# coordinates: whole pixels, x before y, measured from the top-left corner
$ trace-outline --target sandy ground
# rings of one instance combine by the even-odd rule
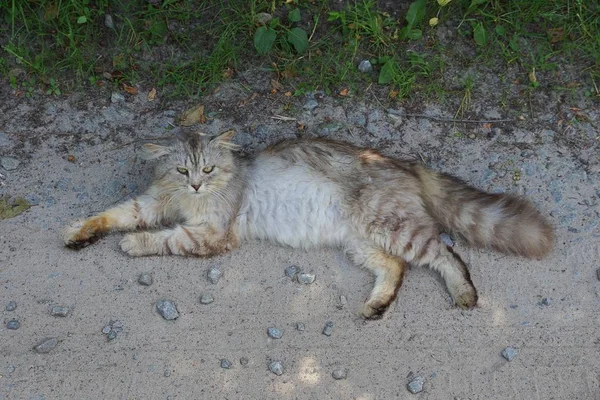
[[[78,252],[64,248],[57,232],[70,220],[91,215],[144,189],[152,167],[135,156],[137,147],[146,140],[174,134],[177,115],[194,103],[174,104],[147,101],[144,93],[113,103],[108,96],[73,95],[60,99],[16,99],[9,88],[3,88],[0,122],[0,155],[17,159],[17,169],[2,170],[0,194],[24,197],[36,205],[17,217],[0,221],[0,399],[395,399],[600,399],[600,281],[596,276],[600,255],[598,111],[589,103],[559,104],[552,99],[532,115],[479,105],[479,117],[484,120],[507,118],[515,121],[498,124],[453,124],[430,118],[453,118],[454,111],[427,104],[417,111],[429,117],[410,117],[404,108],[389,109],[376,102],[316,96],[316,108],[301,97],[291,109],[284,109],[281,98],[264,93],[254,97],[240,89],[224,87],[205,99],[208,122],[200,128],[212,134],[233,126],[238,132],[237,141],[252,151],[284,137],[325,135],[375,147],[392,156],[421,158],[433,167],[454,174],[488,191],[501,190],[528,195],[557,228],[556,250],[545,260],[534,261],[466,248],[459,240],[456,249],[467,261],[480,296],[479,307],[469,312],[453,307],[441,279],[428,269],[412,267],[395,302],[382,320],[363,322],[356,313],[373,285],[369,273],[354,266],[337,250],[299,251],[262,243],[249,243],[228,255],[208,260],[172,257],[129,258],[120,251],[118,233]],[[283,274],[290,264],[317,275],[312,285],[299,285]],[[166,322],[154,308],[160,298],[175,301],[181,317]],[[587,123],[571,124],[566,106],[581,106],[589,119]],[[44,355],[32,348],[47,336],[59,339],[56,347]],[[412,376],[425,377],[423,391],[415,396],[406,389]],[[224,273],[218,284],[209,283],[206,276],[209,267],[217,267]],[[284,363],[284,375],[277,376],[268,370],[270,360]],[[56,305],[70,307],[67,317],[52,316],[49,310]],[[136,282],[141,272],[152,273],[154,283],[149,287]],[[118,333],[112,341],[101,331],[111,320]],[[500,355],[507,345],[519,351],[510,363]],[[281,340],[267,337],[269,326],[284,330]],[[215,301],[207,306],[198,302],[201,293],[213,294]],[[335,323],[331,337],[321,334],[327,320]],[[345,368],[348,378],[335,381],[332,371]],[[5,328],[12,319],[21,323],[17,331]],[[270,117],[278,113],[298,120],[282,121]],[[18,303],[15,311],[4,311],[10,300]],[[229,370],[220,367],[223,358],[233,362]],[[298,322],[305,323],[305,331],[295,329]]]

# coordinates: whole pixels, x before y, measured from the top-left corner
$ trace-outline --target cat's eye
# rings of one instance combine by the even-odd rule
[[[177,167],[177,171],[182,174],[187,175],[188,175],[188,170],[185,168],[181,167]]]
[[[214,169],[214,166],[207,166],[203,168],[202,171],[207,174],[211,173]]]

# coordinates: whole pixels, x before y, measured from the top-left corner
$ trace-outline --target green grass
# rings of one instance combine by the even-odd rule
[[[91,85],[122,89],[124,84],[158,88],[163,96],[199,96],[206,90],[235,76],[237,72],[261,67],[295,95],[319,89],[333,94],[345,88],[356,94],[373,85],[383,88],[392,97],[400,99],[415,96],[438,99],[448,95],[441,78],[449,64],[461,62],[467,67],[481,64],[502,70],[507,64],[521,68],[525,77],[535,71],[541,74],[557,70],[564,63],[574,63],[580,75],[588,79],[589,96],[597,96],[600,82],[600,3],[583,0],[454,0],[442,7],[435,0],[415,0],[399,20],[378,7],[375,0],[358,0],[335,6],[328,0],[297,1],[221,0],[8,0],[0,3],[0,71],[15,89],[26,95],[59,95]],[[465,58],[454,49],[454,43],[444,44],[437,40],[436,29],[454,29],[462,45],[476,49],[477,58]],[[476,85],[476,80],[466,82],[460,112],[464,111]],[[375,71],[365,74],[357,70],[358,61],[369,59]],[[439,25],[432,27],[427,23],[432,16],[439,18]],[[112,17],[112,26],[105,23],[106,14]],[[541,83],[531,81],[532,90]]]

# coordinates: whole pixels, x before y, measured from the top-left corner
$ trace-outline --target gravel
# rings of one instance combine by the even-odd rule
[[[337,380],[342,380],[347,378],[347,370],[345,369],[337,369],[332,372],[332,377]]]
[[[509,361],[509,362],[513,360],[517,354],[518,351],[514,348],[510,347],[506,347],[502,352],[501,354],[505,359]]]
[[[280,361],[274,361],[270,363],[268,367],[271,372],[278,376],[280,376],[282,375],[284,371],[284,367],[282,362]]]
[[[56,316],[62,317],[66,317],[68,314],[70,310],[68,307],[64,306],[53,306],[51,310],[51,315]]]
[[[170,377],[171,375],[171,370],[169,369],[165,369],[164,374],[163,372],[164,377]]]
[[[107,333],[111,332],[111,326],[109,325],[107,325],[103,327],[102,332],[104,334],[109,334]]]
[[[232,366],[232,362],[226,359],[222,359],[221,358],[220,363],[221,368],[226,369],[230,369]]]
[[[453,239],[448,234],[444,232],[439,235],[439,237],[442,242],[443,243],[449,247],[454,247],[455,245],[455,243]]]
[[[239,361],[242,366],[247,366],[249,362],[248,358],[244,357],[241,357]]]
[[[358,67],[359,71],[363,73],[367,73],[372,72],[373,68],[373,67],[370,61],[368,60],[363,60],[359,63]]]
[[[149,286],[153,284],[153,278],[151,274],[147,273],[141,273],[138,278],[138,283],[144,286]]]
[[[552,301],[551,299],[546,297],[541,300],[540,305],[544,306],[548,306],[551,305]]]
[[[296,329],[299,331],[305,331],[305,324],[301,322],[297,322],[296,325]]]
[[[111,102],[114,103],[124,102],[125,101],[125,97],[122,94],[115,92],[111,94]]]
[[[283,335],[283,330],[276,328],[272,327],[269,327],[267,330],[268,336],[274,339],[280,339]]]
[[[179,314],[174,303],[168,300],[161,300],[156,303],[156,307],[165,320],[173,320],[178,318]]]
[[[304,284],[312,284],[315,280],[317,275],[305,273],[300,273],[297,275],[297,279],[299,283]]]
[[[312,99],[309,99],[303,106],[303,108],[310,111],[314,110],[319,104],[316,100]]]
[[[296,276],[300,271],[300,269],[299,267],[295,265],[292,265],[285,268],[284,272],[286,276],[292,278]]]
[[[422,391],[425,380],[425,378],[421,376],[416,376],[407,384],[407,388],[412,394],[416,394]]]
[[[44,339],[35,346],[34,349],[37,353],[48,353],[52,350],[57,346],[58,342],[57,338],[51,337],[53,338],[46,338]]]
[[[20,328],[20,324],[19,321],[15,320],[11,320],[7,322],[6,327],[7,329],[12,330],[16,330]]]
[[[214,297],[209,293],[203,293],[200,298],[200,303],[206,305],[211,304],[213,301],[214,303]]]
[[[347,304],[347,300],[346,296],[342,295],[340,295],[339,300],[339,302],[337,306],[338,309],[343,309],[346,305]]]
[[[331,336],[333,332],[334,323],[331,321],[327,321],[323,329],[322,333],[327,336]]]
[[[8,171],[15,170],[19,167],[20,163],[21,162],[17,159],[12,157],[1,157],[0,160],[0,164],[4,169]]]
[[[117,338],[117,332],[113,330],[112,330],[108,333],[107,338],[110,342],[111,341]]]
[[[218,268],[213,267],[208,270],[207,275],[208,280],[213,284],[217,284],[223,274],[222,273]]]
[[[9,301],[6,306],[5,309],[5,310],[10,312],[16,310],[17,306],[17,303],[14,301]]]

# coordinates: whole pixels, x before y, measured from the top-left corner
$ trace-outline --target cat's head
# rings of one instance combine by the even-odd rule
[[[179,190],[194,195],[217,193],[227,185],[233,177],[236,171],[236,164],[233,152],[238,147],[231,142],[234,131],[230,130],[214,137],[210,137],[202,133],[188,133],[181,135],[177,143],[170,146],[164,146],[150,143],[143,146],[144,155],[145,159],[160,159],[160,184],[171,190]]]

